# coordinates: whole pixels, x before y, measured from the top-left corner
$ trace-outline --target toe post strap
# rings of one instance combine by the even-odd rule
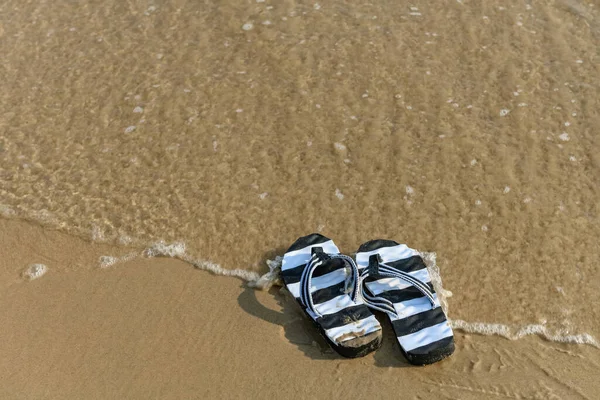
[[[342,260],[351,271],[351,277],[348,286],[351,285],[351,290],[349,294],[353,302],[356,302],[359,290],[359,273],[358,268],[354,260],[350,257],[343,254],[326,254],[321,247],[312,247],[312,256],[303,272],[300,282],[300,302],[309,312],[318,317],[323,316],[316,308],[314,303],[313,294],[311,290],[312,284],[312,278],[314,273],[317,268],[329,262],[333,262],[337,259]]]
[[[368,267],[364,269],[360,275],[359,292],[365,303],[370,307],[386,313],[397,318],[399,317],[392,302],[380,296],[376,296],[368,290],[364,282],[368,278],[378,279],[383,278],[396,278],[400,279],[414,287],[422,293],[428,299],[434,309],[437,305],[434,294],[427,284],[405,272],[399,270],[383,262],[379,254],[374,254],[369,257]]]

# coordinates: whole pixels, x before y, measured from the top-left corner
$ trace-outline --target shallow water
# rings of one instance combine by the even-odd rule
[[[436,252],[446,288],[455,294],[450,300],[452,319],[515,325],[537,324],[566,332],[600,334],[600,313],[593,305],[600,301],[599,195],[600,163],[598,136],[599,33],[597,6],[581,2],[488,2],[484,5],[461,1],[440,5],[436,1],[397,2],[357,5],[350,2],[220,2],[216,3],[116,1],[4,3],[0,26],[0,132],[0,215],[25,218],[95,240],[145,247],[160,240],[185,243],[187,257],[224,268],[264,273],[266,260],[282,253],[296,237],[317,231],[333,238],[344,252],[351,253],[370,238],[391,238],[420,250]]]

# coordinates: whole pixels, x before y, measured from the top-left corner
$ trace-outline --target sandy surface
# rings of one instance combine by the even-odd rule
[[[496,338],[458,337],[459,352],[452,360],[427,369],[375,367],[401,366],[392,346],[367,359],[349,362],[321,354],[298,318],[274,293],[251,293],[236,279],[212,277],[178,261],[140,258],[99,270],[98,257],[136,253],[158,241],[185,243],[187,260],[249,274],[266,271],[265,261],[279,255],[298,237],[317,231],[334,239],[343,252],[351,254],[365,241],[378,238],[392,239],[422,251],[437,253],[445,288],[453,291],[449,312],[454,320],[526,326],[534,323],[561,335],[588,334],[600,339],[600,202],[600,95],[600,4],[596,1],[428,1],[242,1],[130,0],[36,1],[8,0],[0,5],[0,192],[2,301],[3,371],[10,383],[0,388],[12,394],[25,389],[29,397],[147,396],[186,393],[235,393],[268,391],[307,390],[299,376],[312,375],[312,385],[335,394],[377,387],[390,396],[407,384],[408,393],[447,392],[449,397],[594,397],[588,378],[599,371],[595,348],[555,345],[534,338],[515,343]],[[41,278],[25,284],[20,274],[32,262],[50,268]],[[333,385],[320,384],[325,376],[335,376]]]
[[[367,396],[380,398],[435,399],[594,399],[598,393],[597,372],[600,367],[600,351],[589,346],[555,344],[536,338],[512,341],[496,337],[456,334],[457,350],[452,357],[438,364],[426,367],[409,366],[401,355],[387,325],[384,345],[379,351],[361,359],[345,360],[328,350],[311,323],[303,318],[295,302],[280,294],[277,288],[264,293],[250,289],[237,279],[210,275],[180,261],[166,258],[138,259],[104,269],[98,267],[98,258],[110,251],[116,254],[123,249],[88,243],[58,232],[49,232],[28,223],[0,220],[0,275],[1,281],[0,306],[0,397],[29,399],[124,398],[357,398]],[[49,270],[44,276],[28,282],[19,278],[22,267],[32,263],[45,263]]]
[[[449,2],[441,8],[437,2],[356,4],[339,0],[330,3],[229,1],[215,3],[102,0],[83,2],[7,2],[2,6],[0,104],[0,209],[4,215],[26,218],[94,240],[114,243],[184,241],[192,255],[232,268],[262,270],[265,258],[281,253],[296,238],[317,230],[333,238],[346,254],[373,238],[391,238],[422,251],[435,251],[446,264],[445,283],[455,292],[456,316],[466,320],[519,324],[547,322],[561,328],[600,335],[600,312],[587,304],[599,302],[600,171],[597,128],[600,124],[597,6],[573,1],[541,2]]]

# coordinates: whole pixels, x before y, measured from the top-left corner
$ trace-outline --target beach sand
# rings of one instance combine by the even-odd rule
[[[597,132],[600,121],[600,4],[581,1],[405,1],[355,2],[273,1],[99,0],[36,2],[9,0],[0,6],[0,225],[1,398],[265,397],[269,394],[300,397],[352,397],[377,391],[381,397],[452,398],[595,398],[598,387],[600,322],[600,137]],[[389,335],[382,350],[361,360],[342,360],[327,351],[298,311],[276,289],[253,291],[246,284],[267,271],[266,261],[281,255],[294,240],[313,231],[332,237],[344,253],[351,254],[365,241],[377,238],[394,239],[422,252],[435,252],[445,288],[451,291],[449,314],[456,328],[457,354],[438,365],[418,369],[405,364]],[[34,263],[39,277],[29,282],[22,273]]]
[[[0,220],[0,268],[2,287],[0,291],[0,355],[0,397],[33,399],[122,398],[358,398],[362,397],[424,399],[594,399],[598,390],[597,372],[600,367],[600,351],[589,346],[558,344],[532,337],[516,341],[495,337],[456,333],[457,351],[451,358],[431,366],[417,368],[407,363],[400,353],[389,326],[384,323],[384,343],[381,349],[363,358],[351,360],[341,358],[330,350],[294,302],[274,288],[267,292],[250,289],[239,279],[211,275],[173,258],[141,258],[103,269],[97,266],[101,255],[124,253],[124,249],[89,243],[56,231],[50,232],[28,223]],[[49,271],[42,277],[26,283],[19,279],[19,267],[36,262],[46,263]]]

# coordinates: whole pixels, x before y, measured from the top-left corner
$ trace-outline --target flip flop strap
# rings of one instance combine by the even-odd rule
[[[359,280],[360,294],[366,304],[372,308],[386,313],[393,316],[398,317],[396,310],[392,302],[382,297],[375,296],[367,292],[365,281],[368,277],[378,278],[385,277],[398,278],[410,284],[421,292],[430,301],[432,308],[436,308],[435,298],[433,293],[425,283],[407,273],[392,267],[385,263],[378,261],[376,264],[370,263],[369,267],[364,269],[360,276]]]
[[[352,274],[352,289],[350,296],[353,302],[356,302],[359,290],[359,273],[358,268],[355,262],[351,257],[341,254],[330,255],[325,253],[314,253],[303,272],[300,282],[300,301],[305,307],[317,316],[322,316],[322,314],[316,310],[311,291],[313,273],[320,265],[329,260],[339,258],[346,262],[346,264],[350,266]],[[324,259],[323,254],[324,254],[328,257]]]

